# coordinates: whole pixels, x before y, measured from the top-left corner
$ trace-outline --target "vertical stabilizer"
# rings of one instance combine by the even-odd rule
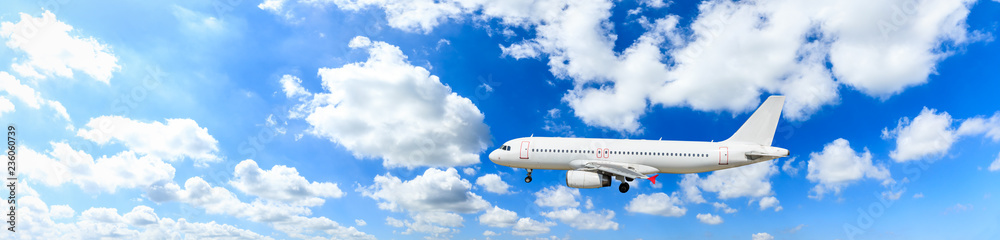
[[[767,146],[771,145],[777,124],[779,120],[785,97],[783,96],[770,96],[750,117],[729,139],[724,142],[740,142],[753,143]]]

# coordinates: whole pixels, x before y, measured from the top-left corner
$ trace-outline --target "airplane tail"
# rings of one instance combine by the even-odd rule
[[[770,146],[772,142],[776,127],[779,120],[785,97],[783,96],[770,96],[750,117],[731,137],[723,142],[742,142],[760,144],[766,146]]]

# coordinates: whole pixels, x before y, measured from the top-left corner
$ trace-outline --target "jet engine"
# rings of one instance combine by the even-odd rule
[[[607,187],[611,185],[611,176],[588,171],[584,171],[568,170],[566,177],[566,182],[567,186],[575,188],[594,188]]]

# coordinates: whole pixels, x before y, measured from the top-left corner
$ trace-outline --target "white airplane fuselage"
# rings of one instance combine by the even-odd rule
[[[661,173],[696,173],[712,171],[741,166],[765,161],[789,155],[788,149],[749,143],[680,141],[641,140],[585,138],[533,137],[526,137],[509,140],[503,145],[510,146],[510,150],[497,149],[488,156],[495,163],[508,167],[533,169],[573,170],[582,168],[584,164],[594,161],[626,166],[634,166],[635,170],[644,174]],[[752,160],[745,154],[751,152],[772,155],[776,158],[760,157]]]
[[[699,173],[742,166],[788,156],[789,150],[771,146],[773,138],[779,119],[784,100],[784,96],[770,96],[732,136],[724,141],[716,142],[641,140],[586,138],[532,137],[517,138],[506,142],[500,147],[489,154],[489,159],[497,164],[510,167],[528,169],[528,174],[524,181],[530,183],[532,169],[566,170],[566,186],[581,188],[597,188],[610,186],[612,177],[620,181],[619,191],[625,193],[630,189],[627,182],[639,178],[649,180],[654,183],[656,176],[646,176],[650,174],[663,173]]]

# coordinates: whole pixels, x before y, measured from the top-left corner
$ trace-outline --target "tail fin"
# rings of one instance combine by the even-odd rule
[[[760,144],[766,146],[771,145],[778,121],[779,120],[785,97],[783,96],[770,96],[750,117],[729,139],[724,142],[742,142]]]

